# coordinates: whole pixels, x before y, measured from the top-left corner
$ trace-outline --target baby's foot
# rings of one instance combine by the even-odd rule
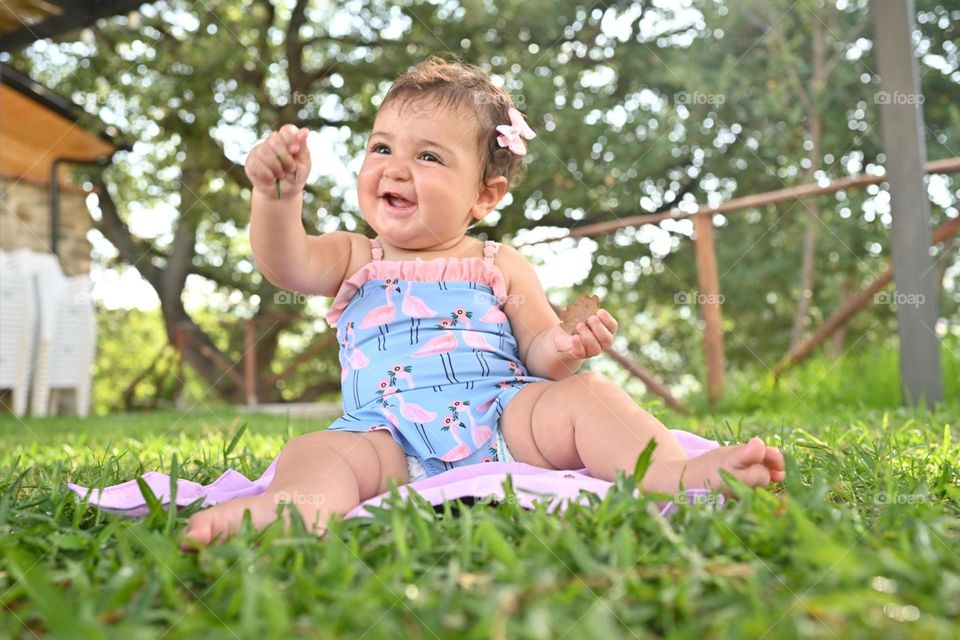
[[[644,479],[644,490],[671,493],[678,490],[681,483],[685,489],[701,488],[714,490],[729,496],[733,493],[720,476],[719,470],[723,469],[749,487],[765,486],[771,482],[782,482],[785,478],[785,463],[781,451],[774,447],[766,446],[760,438],[754,437],[744,444],[717,448],[690,459],[680,460],[654,461]]]
[[[215,541],[224,541],[239,531],[242,525],[244,512],[250,510],[252,526],[257,530],[261,530],[277,519],[277,506],[282,501],[277,493],[269,492],[258,496],[236,498],[219,504],[194,514],[188,520],[186,528],[181,536],[181,549],[187,551],[194,550],[199,547],[206,546]],[[318,518],[321,510],[314,508],[306,508],[302,505],[296,505],[308,529],[312,522],[318,522],[314,530],[319,536],[326,528],[320,527]]]

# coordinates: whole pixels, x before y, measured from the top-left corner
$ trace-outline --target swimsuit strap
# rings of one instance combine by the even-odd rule
[[[380,261],[383,257],[383,250],[376,238],[371,238],[370,241],[371,245],[372,259],[373,262]]]
[[[499,243],[491,240],[484,241],[484,263],[489,266],[493,266],[494,260],[495,257],[499,248]]]

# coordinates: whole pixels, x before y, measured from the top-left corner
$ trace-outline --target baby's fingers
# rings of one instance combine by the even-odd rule
[[[609,346],[613,343],[613,334],[596,314],[588,318],[588,324],[598,342],[602,348]]]
[[[605,309],[600,309],[597,314],[600,319],[606,328],[612,333],[616,333],[618,328],[618,324],[615,318],[609,313]]]
[[[567,354],[572,357],[580,359],[584,358],[584,348],[582,338],[577,334],[569,334],[557,325],[554,335],[554,346],[560,352]]]
[[[554,331],[554,346],[558,351],[565,352],[570,350],[573,346],[574,341],[572,336],[558,326]]]
[[[273,182],[282,178],[283,175],[282,170],[275,162],[270,162],[262,157],[257,157],[249,160],[248,167],[252,175],[266,182]]]
[[[309,132],[307,128],[300,128],[297,132],[294,138],[289,145],[290,152],[296,158],[299,156],[302,149],[306,149],[306,142]]]
[[[277,135],[272,135],[267,139],[268,155],[272,153],[277,165],[281,171],[280,178],[289,172],[295,171],[296,163],[289,150],[289,146],[285,144],[281,136]]]
[[[593,328],[586,323],[580,323],[577,328],[578,334],[581,339],[586,357],[592,357],[597,355],[602,351],[602,347],[593,332]]]
[[[299,128],[292,124],[288,124],[281,127],[277,133],[278,137],[282,143],[283,149],[290,155],[296,157],[306,146],[306,141],[309,131],[307,128]]]
[[[572,335],[572,347],[568,352],[573,358],[582,359],[586,358],[586,352],[582,337],[578,334]]]

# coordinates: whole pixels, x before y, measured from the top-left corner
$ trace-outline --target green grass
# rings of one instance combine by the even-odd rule
[[[623,476],[606,499],[556,515],[522,510],[509,500],[500,506],[448,507],[440,514],[421,501],[399,502],[372,518],[332,522],[328,541],[272,527],[190,555],[178,551],[178,536],[190,511],[169,514],[158,508],[139,521],[105,514],[76,501],[64,484],[69,480],[96,486],[126,480],[143,471],[179,469],[180,476],[208,483],[228,465],[258,476],[289,436],[317,428],[313,422],[215,412],[18,421],[5,415],[0,422],[0,637],[242,638],[253,637],[387,638],[414,637],[604,638],[659,637],[682,638],[948,638],[960,632],[960,451],[956,403],[931,411],[899,409],[890,394],[866,394],[856,383],[863,362],[852,360],[827,371],[822,361],[796,373],[791,385],[763,393],[763,384],[738,386],[724,413],[681,416],[657,411],[666,424],[714,437],[741,440],[757,433],[780,444],[788,457],[788,482],[774,491],[742,492],[740,500],[717,511],[693,504],[667,520],[656,516],[650,496],[633,497],[633,480]],[[242,424],[248,427],[231,450],[230,444]],[[865,376],[896,378],[890,370]]]

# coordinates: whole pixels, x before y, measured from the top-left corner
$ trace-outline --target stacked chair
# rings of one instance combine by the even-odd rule
[[[74,392],[74,406],[79,417],[89,415],[93,364],[96,345],[96,327],[91,295],[92,282],[88,274],[66,278],[55,255],[22,250],[12,252],[0,252],[0,389],[12,389],[12,411],[17,416],[23,416],[29,404],[32,415],[40,417],[58,413],[65,390]]]

